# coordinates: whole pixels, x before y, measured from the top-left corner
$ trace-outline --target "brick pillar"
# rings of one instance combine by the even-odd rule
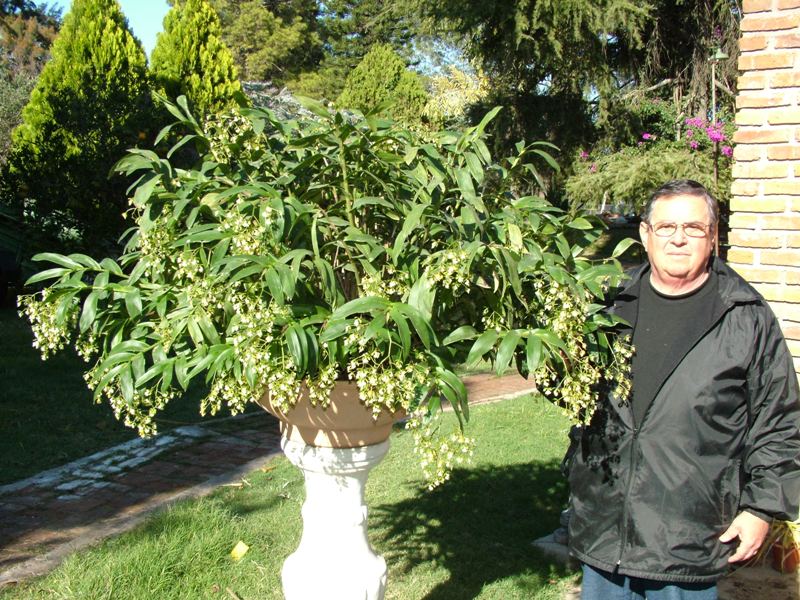
[[[744,0],[741,27],[736,125],[729,241],[728,262],[763,294],[779,318],[794,359],[795,370],[800,374],[800,0]]]

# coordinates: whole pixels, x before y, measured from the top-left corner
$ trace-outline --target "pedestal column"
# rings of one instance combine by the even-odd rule
[[[389,448],[389,440],[377,444],[355,448],[336,448],[312,446],[283,438],[282,447],[289,460],[304,472],[306,499],[302,508],[303,532],[299,547],[285,562],[282,571],[283,590],[286,600],[305,600],[323,598],[330,600],[383,600],[388,570],[385,561],[372,550],[367,537],[367,509],[364,498],[364,489],[370,470],[382,460]]]

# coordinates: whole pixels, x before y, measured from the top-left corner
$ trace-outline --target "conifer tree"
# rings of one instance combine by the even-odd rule
[[[427,95],[419,75],[407,69],[405,61],[387,44],[376,44],[365,56],[355,69],[348,75],[342,92],[337,102],[342,108],[353,108],[365,111],[371,110],[385,103],[389,103],[388,112],[397,119],[407,124],[419,123],[427,100]]]
[[[232,54],[223,42],[219,19],[213,8],[204,0],[176,0],[164,20],[164,31],[158,35],[151,57],[150,70],[156,89],[174,101],[180,95],[186,96],[194,113],[199,116],[204,116],[234,105],[243,96]]]
[[[112,165],[122,157],[126,149],[148,137],[145,124],[151,109],[144,50],[132,34],[116,0],[74,0],[71,11],[66,15],[59,35],[51,49],[51,59],[45,66],[22,113],[22,122],[13,133],[11,153],[1,179],[3,196],[34,231],[45,234],[50,241],[60,240],[65,248],[112,250],[124,226],[122,213],[127,205],[126,192],[128,182],[118,177],[108,178]]]

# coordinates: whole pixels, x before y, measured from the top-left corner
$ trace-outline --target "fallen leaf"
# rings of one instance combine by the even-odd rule
[[[230,554],[234,560],[238,561],[249,551],[249,546],[240,540],[234,547]]]

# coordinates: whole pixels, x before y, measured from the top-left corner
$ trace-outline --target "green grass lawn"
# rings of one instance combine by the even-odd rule
[[[425,490],[414,458],[411,436],[402,431],[394,432],[390,453],[372,473],[367,490],[371,541],[390,566],[386,600],[558,599],[577,575],[562,568],[531,546],[532,541],[557,527],[559,513],[567,498],[567,486],[557,467],[567,442],[568,422],[552,404],[529,396],[474,408],[469,433],[479,440],[472,466],[456,472],[449,483],[431,493]],[[0,594],[2,600],[54,598],[65,599],[281,599],[279,572],[284,559],[298,544],[301,530],[300,509],[304,495],[301,473],[282,457],[247,477],[242,488],[223,487],[207,498],[183,502],[150,518],[143,526],[68,559],[63,565],[48,576]],[[228,554],[239,539],[251,547],[242,560],[235,563]]]
[[[32,333],[26,321],[18,317],[15,310],[3,308],[0,312],[0,410],[0,484],[12,482],[82,457],[110,446],[136,437],[136,432],[117,422],[109,406],[93,404],[92,395],[81,377],[87,366],[70,350],[66,350],[45,361],[41,360],[39,352],[32,347]],[[173,401],[158,420],[160,430],[200,421],[198,392]]]

